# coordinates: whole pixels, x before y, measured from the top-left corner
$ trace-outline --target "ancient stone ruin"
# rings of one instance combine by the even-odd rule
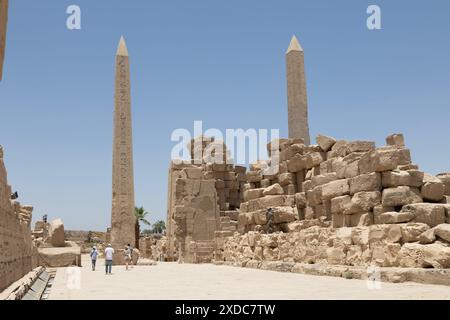
[[[169,261],[180,258],[188,262],[211,262],[214,255],[214,240],[216,235],[224,231],[228,234],[237,229],[237,210],[242,200],[242,189],[246,180],[245,174],[246,168],[227,163],[227,156],[226,147],[222,141],[215,141],[211,138],[201,136],[192,140],[190,148],[192,160],[188,163],[176,163],[172,162],[169,171],[168,211],[168,227],[167,231],[168,250],[167,254]],[[222,159],[220,164],[211,162],[211,157],[215,159]],[[216,153],[216,149],[221,151]]]
[[[36,248],[33,246],[30,226],[31,222],[33,206],[23,206],[16,200],[11,200],[12,188],[7,182],[7,174],[3,159],[3,150],[0,145],[0,291],[38,266],[38,257]]]
[[[367,267],[390,267],[389,275],[383,276],[390,281],[425,281],[419,270],[450,268],[450,173],[434,175],[423,172],[417,164],[413,163],[402,134],[392,134],[386,138],[386,145],[377,147],[373,141],[348,141],[322,135],[316,136],[316,144],[310,144],[303,54],[303,50],[294,36],[286,54],[288,93],[289,138],[273,141],[267,145],[269,159],[252,164],[248,173],[245,167],[234,166],[228,159],[226,148],[217,157],[207,147],[223,143],[207,137],[198,137],[191,142],[191,161],[171,164],[169,171],[167,248],[166,259],[195,263],[208,262],[263,269],[343,276],[352,270],[353,277],[364,274]],[[450,283],[433,277],[435,283]],[[279,169],[275,172],[268,169],[277,164]]]
[[[67,241],[64,225],[61,219],[57,218],[48,223],[42,220],[36,221],[33,233],[33,243],[38,249],[39,261],[39,265],[47,267],[56,267],[81,266],[81,249],[78,243],[74,241]]]
[[[171,164],[169,180],[169,225],[167,257],[193,263],[208,262],[222,263],[257,268],[267,268],[267,263],[287,271],[305,272],[308,265],[362,267],[372,266],[410,268],[450,268],[450,172],[435,176],[425,173],[411,160],[410,151],[405,146],[403,134],[395,134],[387,137],[385,146],[377,147],[373,141],[346,141],[318,135],[316,145],[305,145],[301,139],[281,139],[276,143],[268,143],[269,160],[252,165],[246,175],[244,168],[204,161],[200,164]],[[266,174],[266,169],[275,158],[279,163],[279,171],[275,174]],[[214,141],[201,137],[203,149]],[[279,149],[273,150],[272,145],[279,145]]]
[[[246,175],[251,179],[244,192],[245,201],[240,208],[238,229],[240,233],[217,243],[216,247],[224,261],[229,261],[243,265],[250,264],[256,266],[264,261],[278,261],[296,263],[360,266],[435,268],[450,268],[450,232],[449,215],[450,205],[449,180],[450,174],[441,174],[436,177],[420,171],[418,165],[412,164],[409,150],[405,148],[403,135],[397,134],[388,137],[386,146],[376,148],[373,141],[346,141],[324,136],[317,136],[318,144],[309,146],[287,139],[280,141],[280,172],[274,176],[266,176],[262,169],[251,171]]]

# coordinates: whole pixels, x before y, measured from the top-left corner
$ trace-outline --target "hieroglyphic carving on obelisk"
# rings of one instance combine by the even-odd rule
[[[5,53],[6,41],[7,24],[8,8],[8,0],[0,0],[0,81],[2,80],[3,70],[3,65]]]
[[[288,104],[288,118],[289,138],[304,138],[305,144],[309,145],[310,143],[309,127],[308,122],[308,109],[306,85],[304,61],[304,54],[303,50],[295,36],[293,36],[286,54],[286,61]]]
[[[131,104],[130,93],[130,79],[129,62],[128,51],[123,36],[120,40],[116,56],[115,92],[114,129],[113,152],[112,201],[111,240],[113,246],[122,247],[128,243],[134,246],[135,240],[134,187],[132,133]]]

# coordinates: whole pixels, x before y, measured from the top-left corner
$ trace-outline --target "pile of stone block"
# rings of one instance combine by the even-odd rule
[[[419,170],[418,166],[412,163],[410,152],[405,146],[403,134],[394,134],[386,138],[386,146],[378,147],[372,141],[346,141],[320,135],[316,138],[317,144],[306,146],[300,140],[282,139],[268,146],[270,160],[253,165],[248,172],[238,219],[238,232],[231,236],[216,239],[217,259],[242,266],[257,267],[268,261],[328,265],[397,267],[404,268],[450,268],[450,173],[444,173],[434,176]],[[279,160],[279,171],[275,174],[264,174],[272,162]]]
[[[278,232],[269,234],[251,231],[242,235],[236,233],[231,237],[226,238],[222,243],[221,253],[224,260],[239,266],[252,266],[256,267],[263,262],[272,261],[324,265],[369,266],[415,268],[430,268],[445,269],[450,268],[450,224],[446,223],[438,225],[432,228],[425,223],[412,222],[397,224],[384,224],[367,226],[334,228],[316,226],[300,228],[295,231],[287,233]]]
[[[287,226],[283,224],[298,220],[310,220],[319,219],[330,221],[335,228],[342,227],[368,226],[374,224],[412,222],[423,222],[433,226],[445,222],[446,218],[442,203],[447,203],[450,183],[450,175],[442,174],[435,176],[420,171],[417,165],[412,164],[409,150],[405,148],[403,135],[395,134],[386,138],[387,146],[376,148],[373,141],[344,141],[321,135],[317,136],[317,145],[306,146],[301,142],[290,139],[280,139],[278,154],[272,154],[272,159],[277,156],[280,162],[278,175],[264,176],[264,169],[257,167],[247,173],[248,182],[245,186],[244,196],[245,202],[241,204],[240,227],[241,232],[258,229],[258,225],[263,226],[267,225],[268,209],[274,211],[275,230],[287,231]]]

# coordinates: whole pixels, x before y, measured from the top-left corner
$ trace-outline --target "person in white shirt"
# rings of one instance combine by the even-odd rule
[[[106,274],[111,274],[113,258],[114,254],[114,250],[111,245],[109,243],[105,250],[105,258]]]

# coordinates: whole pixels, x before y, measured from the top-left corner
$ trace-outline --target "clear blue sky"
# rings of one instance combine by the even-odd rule
[[[287,135],[287,119],[284,54],[292,34],[296,34],[305,51],[311,135],[322,133],[345,139],[370,139],[381,145],[388,133],[403,132],[414,159],[423,170],[434,173],[450,170],[450,40],[450,1],[330,1],[193,0],[189,1],[53,0],[38,1],[12,0],[10,4],[8,37],[4,78],[0,85],[0,143],[4,146],[9,182],[20,194],[21,203],[35,205],[35,218],[47,213],[50,219],[60,216],[68,229],[103,230],[110,224],[112,133],[114,69],[114,57],[118,40],[122,34],[126,37],[131,63],[136,205],[142,205],[152,213],[151,220],[166,219],[167,170],[172,146],[170,133],[177,128],[192,128],[194,120],[202,120],[207,128],[279,128],[283,137]],[[382,31],[369,31],[366,27],[366,9],[369,4],[378,4],[382,11]],[[72,4],[80,5],[82,12],[82,30],[70,32],[66,27],[66,7]]]

